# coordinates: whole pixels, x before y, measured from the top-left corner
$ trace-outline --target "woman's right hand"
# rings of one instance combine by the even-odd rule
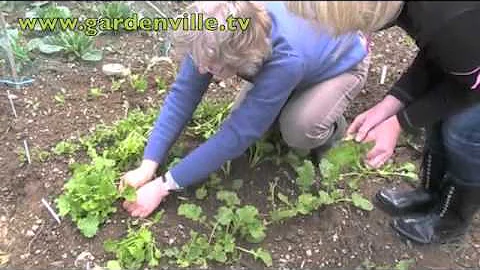
[[[157,163],[149,160],[144,160],[141,165],[137,168],[126,173],[121,177],[120,185],[120,189],[123,189],[126,185],[130,185],[136,189],[142,186],[153,179],[155,175],[156,169],[158,165]]]
[[[396,98],[388,94],[384,99],[373,107],[357,116],[349,127],[347,131],[347,137],[353,138],[358,142],[363,141],[367,136],[368,132],[374,128],[385,120],[394,115],[403,108],[402,102]]]

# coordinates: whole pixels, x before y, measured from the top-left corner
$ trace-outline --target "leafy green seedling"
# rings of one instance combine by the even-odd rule
[[[63,106],[65,103],[65,97],[63,93],[59,92],[60,93],[56,93],[54,97],[55,101],[60,105]]]
[[[218,130],[222,123],[227,117],[231,109],[233,102],[229,103],[219,103],[201,102],[195,111],[192,117],[191,123],[189,123],[187,131],[190,135],[196,136],[200,136],[204,139],[208,139]]]
[[[196,221],[203,222],[206,220],[206,216],[203,215],[203,211],[201,207],[193,204],[188,203],[184,203],[179,206],[177,213],[178,215],[183,216],[193,221]]]
[[[41,7],[37,7],[30,11],[25,14],[27,18],[53,18],[51,19],[58,18],[71,18],[72,16],[71,12],[69,8],[65,6],[61,6],[55,3],[52,3]]]
[[[356,193],[352,193],[351,198],[352,202],[354,206],[367,211],[372,211],[374,207],[373,208],[373,204],[370,201],[366,199],[361,195],[360,194],[355,192]]]
[[[315,180],[315,169],[313,163],[309,160],[304,160],[303,164],[304,165],[295,167],[295,170],[298,176],[296,180],[296,183],[302,193],[310,191],[311,188]]]
[[[154,235],[149,228],[154,223],[141,225],[139,229],[135,230],[133,228],[129,227],[127,236],[120,240],[113,240],[109,239],[104,242],[105,252],[114,253],[117,259],[111,260],[107,262],[107,269],[111,270],[122,269],[140,269],[143,265],[146,262],[149,267],[155,267],[159,265],[159,261],[163,254],[156,244]]]
[[[79,149],[79,145],[76,144],[72,142],[66,141],[62,141],[58,143],[57,143],[53,150],[53,153],[57,155],[70,155],[74,153]]]
[[[195,195],[198,200],[202,200],[206,198],[208,196],[208,192],[206,187],[207,186],[203,185],[202,186],[196,189],[195,194]]]
[[[112,81],[110,89],[113,92],[115,92],[119,90],[125,81],[125,79],[114,80],[116,79],[114,78],[112,78]]]
[[[102,89],[98,87],[93,87],[95,88],[90,88],[89,92],[89,96],[96,98],[100,97],[101,96],[106,96],[106,94],[104,94]]]
[[[81,232],[86,237],[92,237],[96,234],[99,227],[111,213],[115,212],[116,208],[112,205],[117,199],[124,198],[131,200],[135,199],[136,193],[127,188],[121,194],[118,190],[115,181],[119,175],[115,168],[115,162],[102,156],[96,156],[90,164],[80,164],[74,168],[73,175],[66,183],[64,187],[64,193],[59,196],[56,201],[60,216],[64,216],[69,215],[77,225]]]
[[[32,149],[32,155],[34,159],[35,160],[41,163],[45,162],[50,156],[50,152],[46,151],[36,147],[37,148]]]
[[[224,202],[226,205],[231,206],[240,205],[240,200],[235,192],[227,191],[223,190],[218,192],[217,192],[216,196],[217,200]]]
[[[6,54],[8,49],[10,48],[12,53],[15,60],[16,68],[17,72],[20,72],[27,64],[31,63],[31,58],[30,53],[33,49],[30,44],[26,42],[21,32],[17,29],[5,29],[4,31],[6,35],[0,37],[0,57],[4,59],[8,59],[8,56]]]
[[[118,18],[126,19],[130,17],[133,13],[130,7],[130,6],[123,2],[119,1],[120,2],[112,2],[102,3],[99,8],[98,10],[100,14],[100,17],[105,18],[113,19]]]
[[[249,148],[249,159],[250,167],[253,168],[259,164],[261,160],[265,157],[265,155],[272,153],[275,149],[274,145],[264,140],[260,140],[256,142],[255,143],[255,144],[250,147]]]
[[[76,31],[62,31],[55,35],[49,36],[40,39],[35,39],[35,43],[41,53],[50,54],[56,53],[62,51],[71,59],[79,58],[85,61],[100,61],[103,56],[102,51],[95,49],[94,37],[86,35],[84,33]]]
[[[164,79],[160,77],[156,77],[155,80],[157,89],[157,93],[160,94],[164,93],[165,92],[167,88],[166,83]]]
[[[148,83],[146,79],[143,75],[137,74],[134,74],[130,75],[130,83],[131,87],[137,91],[142,93],[146,91],[148,87]]]

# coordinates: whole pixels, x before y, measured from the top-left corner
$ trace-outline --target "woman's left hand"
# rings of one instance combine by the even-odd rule
[[[124,201],[123,206],[129,213],[131,216],[136,217],[144,218],[148,216],[159,206],[162,201],[169,193],[169,189],[166,183],[163,182],[161,177],[160,177],[144,185],[137,190],[137,198],[135,202]]]
[[[366,160],[367,165],[373,168],[379,168],[393,155],[399,136],[401,132],[401,127],[395,114],[379,124],[374,128],[369,131],[366,137],[363,142],[367,142],[374,141],[375,143],[374,147],[367,153]]]

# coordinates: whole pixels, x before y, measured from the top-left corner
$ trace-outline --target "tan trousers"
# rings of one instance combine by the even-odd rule
[[[278,125],[284,141],[292,148],[303,149],[307,150],[315,148],[325,143],[334,130],[334,124],[337,119],[341,117],[349,103],[357,96],[365,84],[371,59],[368,55],[363,61],[349,71],[315,85],[312,87],[303,91],[294,92],[291,97],[282,110],[278,120]],[[233,105],[232,110],[236,109],[244,99],[249,90],[253,87],[253,83],[245,82],[245,84],[237,95]]]

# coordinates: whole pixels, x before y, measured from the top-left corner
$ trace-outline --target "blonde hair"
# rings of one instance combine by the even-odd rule
[[[174,32],[174,45],[177,59],[183,57],[189,53],[196,65],[200,65],[217,64],[232,70],[238,74],[253,75],[264,61],[271,54],[271,45],[269,37],[271,28],[271,20],[263,5],[247,1],[198,1],[190,5],[187,9],[188,14],[198,14],[202,13],[204,20],[210,17],[215,17],[219,25],[223,24],[226,25],[226,20],[229,15],[238,18],[250,18],[249,24],[246,30],[241,30],[237,21],[235,24],[237,30],[231,31],[227,30],[223,31],[197,31],[193,30],[187,31],[179,30]]]
[[[288,10],[306,19],[311,20],[335,35],[340,35],[348,32],[361,31],[365,33],[370,33],[376,31],[396,19],[401,11],[403,5],[403,1],[297,1],[287,1],[286,4]]]

